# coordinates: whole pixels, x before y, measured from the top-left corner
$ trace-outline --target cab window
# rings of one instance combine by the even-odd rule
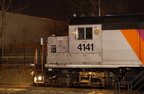
[[[78,28],[78,38],[79,40],[84,39],[92,39],[92,28],[91,27],[88,27],[84,28]]]
[[[84,28],[78,28],[78,39],[84,39]]]

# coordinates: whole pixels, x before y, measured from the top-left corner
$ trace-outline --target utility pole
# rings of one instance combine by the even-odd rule
[[[0,33],[1,41],[1,63],[2,61],[2,60],[4,56],[4,52],[5,40],[5,32],[6,28],[5,30],[6,24],[6,13],[5,4],[6,4],[5,0],[3,0],[0,2],[2,11],[1,12],[1,26],[2,24]]]
[[[101,16],[101,9],[100,6],[101,8],[100,4],[100,0],[98,0],[98,15]]]

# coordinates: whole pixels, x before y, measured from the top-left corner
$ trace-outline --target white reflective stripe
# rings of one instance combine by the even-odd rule
[[[144,67],[141,65],[58,65],[54,64],[56,65],[45,65],[45,67],[50,68],[48,67],[53,68],[112,68],[125,67]]]

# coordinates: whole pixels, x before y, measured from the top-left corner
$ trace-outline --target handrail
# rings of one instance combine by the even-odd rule
[[[35,49],[34,58],[34,73],[36,70],[36,65],[38,62],[38,55],[37,48]]]
[[[144,73],[144,71],[143,71],[135,77],[131,82],[135,82],[133,81],[136,80],[140,75]]]
[[[143,83],[136,91],[137,91],[143,87],[144,85]],[[143,94],[144,94],[144,93],[143,92]]]
[[[141,79],[135,84],[130,88],[133,88],[141,82],[144,78]]]
[[[139,78],[140,76],[144,76],[143,72],[144,74],[144,71],[143,71],[140,73],[134,78],[130,81],[120,81],[117,83],[115,83],[115,90],[119,89],[117,90],[119,90],[119,94],[120,94],[120,86],[123,84],[127,84],[128,86],[128,93],[132,93],[133,88],[138,85],[138,84],[144,80],[144,77],[143,77],[140,79],[139,80],[137,83],[133,84],[135,80]],[[144,86],[144,82],[142,85],[137,88],[135,92],[142,88]],[[118,87],[117,88],[117,86],[118,86]]]
[[[48,43],[44,43],[42,46],[42,50],[41,61],[41,65],[42,75],[44,72],[44,57],[45,51],[45,47],[47,44]]]

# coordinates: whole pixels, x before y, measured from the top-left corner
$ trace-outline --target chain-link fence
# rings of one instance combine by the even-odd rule
[[[30,65],[28,64],[33,63],[34,59],[34,55],[35,49],[5,49],[2,51],[1,49],[0,54],[0,60],[1,62],[0,63],[3,64],[8,64],[9,66],[18,65]]]
[[[1,59],[0,66],[0,84],[32,84],[32,77],[31,73],[33,68],[29,65],[34,62],[34,57],[35,49],[4,49],[0,55],[1,55],[0,58]]]

